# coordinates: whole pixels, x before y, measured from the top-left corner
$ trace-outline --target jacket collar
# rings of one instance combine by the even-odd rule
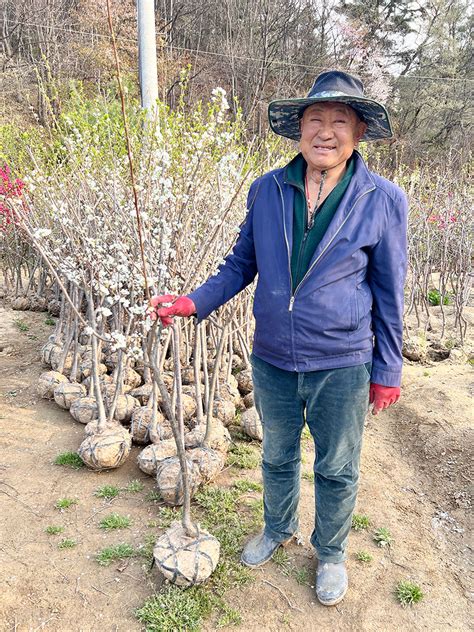
[[[362,157],[359,152],[354,151],[355,166],[353,175],[347,189],[325,234],[316,249],[310,264],[322,254],[331,243],[344,224],[348,216],[353,210],[354,206],[360,197],[376,188],[375,183]],[[291,253],[293,238],[293,211],[295,188],[285,180],[286,170],[298,156],[285,166],[274,173],[274,177],[278,183],[282,194],[284,231],[288,242],[289,258]]]

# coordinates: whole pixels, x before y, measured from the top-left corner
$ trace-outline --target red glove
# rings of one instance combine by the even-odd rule
[[[369,392],[369,403],[373,404],[372,415],[376,415],[382,410],[396,403],[400,397],[400,387],[389,387],[373,383],[371,382]]]
[[[172,316],[190,316],[196,312],[196,308],[193,301],[189,298],[185,296],[178,296],[168,294],[166,295],[155,296],[150,299],[150,305],[148,312],[152,320],[155,320],[157,316],[159,316],[164,327],[168,326],[172,324]],[[164,307],[157,310],[156,307],[164,303],[171,303],[173,304],[169,307]]]

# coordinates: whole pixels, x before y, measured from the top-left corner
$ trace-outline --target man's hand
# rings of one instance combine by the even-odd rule
[[[163,326],[168,326],[172,324],[172,316],[182,316],[187,317],[197,312],[193,301],[189,298],[185,296],[178,296],[168,294],[166,295],[155,296],[150,299],[150,306],[149,310],[150,316],[153,320],[160,317]],[[172,303],[172,305],[168,307],[163,307],[156,309],[159,306],[165,303]]]
[[[400,387],[388,387],[373,383],[371,383],[369,393],[369,403],[373,404],[372,415],[377,415],[382,410],[392,405],[398,401],[400,397]]]

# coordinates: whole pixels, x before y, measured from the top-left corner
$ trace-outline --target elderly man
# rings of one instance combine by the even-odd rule
[[[266,563],[281,544],[287,543],[297,531],[300,476],[300,435],[306,422],[315,441],[316,455],[314,464],[316,512],[312,541],[318,560],[316,594],[322,605],[335,605],[344,597],[348,584],[345,562],[348,537],[357,494],[362,436],[369,400],[374,414],[396,402],[400,396],[403,290],[406,268],[406,239],[407,199],[397,186],[369,170],[356,149],[359,141],[389,138],[393,134],[385,107],[365,96],[361,81],[345,72],[329,71],[318,76],[307,98],[272,101],[269,107],[270,124],[275,133],[300,141],[300,153],[285,167],[266,174],[252,183],[248,198],[248,212],[233,250],[217,274],[188,296],[178,298],[171,306],[156,310],[166,325],[174,315],[187,316],[196,313],[200,321],[258,277],[254,303],[255,329],[252,362],[255,401],[263,426],[264,530],[245,545],[241,562],[253,568]],[[151,304],[157,308],[166,297],[154,297]]]

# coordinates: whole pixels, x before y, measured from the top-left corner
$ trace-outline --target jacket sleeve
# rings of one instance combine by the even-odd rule
[[[404,298],[404,286],[407,268],[407,228],[408,202],[405,194],[398,188],[398,198],[393,201],[392,212],[380,241],[373,247],[369,255],[368,280],[373,296],[372,317],[372,326],[374,334],[374,348],[371,381],[384,386],[399,386],[401,381],[402,365],[402,345]]]
[[[194,291],[187,295],[195,304],[199,322],[206,318],[210,313],[228,301],[253,281],[257,273],[257,268],[253,234],[253,204],[256,188],[253,182],[249,191],[247,205],[248,211],[245,219],[241,225],[239,236],[231,252],[220,266],[217,273],[209,278],[206,282]]]

